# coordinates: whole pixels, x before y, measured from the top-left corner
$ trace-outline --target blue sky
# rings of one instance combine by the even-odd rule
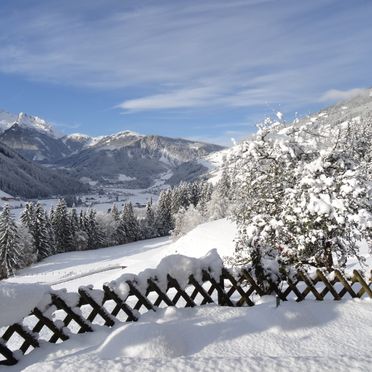
[[[372,0],[314,0],[310,1],[288,0],[167,0],[140,1],[136,0],[44,0],[1,0],[0,8],[0,109],[13,112],[25,112],[40,116],[53,123],[65,133],[81,132],[93,135],[107,134],[128,129],[143,133],[192,138],[229,145],[231,138],[240,139],[254,131],[256,122],[279,110],[290,120],[297,113],[302,116],[372,85]]]

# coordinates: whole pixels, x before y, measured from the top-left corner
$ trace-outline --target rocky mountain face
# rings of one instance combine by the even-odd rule
[[[42,163],[52,163],[70,154],[70,150],[60,138],[56,138],[41,131],[39,131],[31,127],[22,125],[16,123],[0,135],[0,142],[8,146],[26,159]]]
[[[99,137],[92,137],[81,134],[74,134],[62,136],[55,131],[52,125],[42,119],[24,114],[15,115],[1,111],[0,116],[0,142],[12,149],[26,159],[60,169],[66,169],[80,179],[92,185],[116,185],[127,188],[147,188],[164,184],[175,184],[181,181],[192,181],[209,170],[197,161],[203,157],[213,152],[223,150],[221,146],[194,141],[152,135],[147,136],[128,131],[124,131],[111,135]]]
[[[144,136],[129,131],[125,131],[93,141],[78,152],[55,163],[56,166],[65,168],[77,173],[88,181],[98,182],[102,184],[120,185],[129,188],[147,188],[163,182],[170,184],[177,183],[182,180],[188,180],[195,179],[208,169],[197,163],[198,159],[213,152],[221,150],[223,147],[215,145],[181,139],[176,139],[159,136]]]

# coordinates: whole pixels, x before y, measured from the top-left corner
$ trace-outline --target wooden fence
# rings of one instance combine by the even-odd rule
[[[318,300],[330,299],[341,300],[344,296],[360,298],[364,296],[372,297],[372,270],[368,279],[363,276],[361,272],[355,270],[351,276],[346,276],[341,272],[337,270],[328,273],[318,270],[311,275],[299,270],[295,279],[271,285],[268,291],[264,292],[249,273],[245,270],[241,270],[238,274],[232,275],[227,269],[223,269],[221,277],[218,281],[207,271],[203,271],[203,277],[201,281],[197,281],[194,276],[190,275],[187,288],[183,289],[175,278],[168,276],[168,283],[166,291],[162,291],[155,279],[148,279],[147,289],[145,293],[141,292],[134,281],[127,281],[130,290],[123,296],[109,286],[104,285],[102,290],[98,290],[91,287],[80,287],[77,293],[68,293],[61,291],[51,291],[50,303],[43,310],[36,308],[21,322],[12,325],[0,331],[0,365],[15,365],[20,351],[25,355],[39,347],[42,340],[52,343],[58,343],[68,340],[71,334],[78,333],[93,332],[93,323],[112,327],[116,322],[129,321],[137,321],[141,313],[151,310],[156,311],[157,307],[173,306],[184,307],[192,307],[212,303],[224,306],[253,306],[256,298],[269,293],[275,294],[278,301],[294,300],[301,301],[307,298]]]

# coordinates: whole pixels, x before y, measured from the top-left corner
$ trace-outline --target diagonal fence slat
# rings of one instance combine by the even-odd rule
[[[328,290],[333,296],[335,300],[340,300],[341,298],[337,292],[325,276],[321,270],[317,270],[317,275],[319,279],[323,282]],[[326,294],[326,292],[324,291],[322,291],[321,296],[324,298]]]
[[[38,308],[33,309],[30,315],[36,318],[36,322],[31,329],[25,326],[27,317],[21,322],[13,324],[6,328],[0,338],[0,365],[15,365],[18,361],[14,353],[19,350],[24,354],[30,353],[30,347],[35,348],[39,347],[44,328],[48,329],[49,337],[48,342],[55,343],[69,339],[69,332],[73,327],[73,320],[77,325],[76,333],[93,332],[92,323],[98,315],[103,319],[105,326],[111,327],[115,325],[116,321],[122,322],[121,311],[126,315],[125,321],[129,322],[138,320],[141,308],[156,311],[157,307],[163,304],[171,306],[193,307],[213,303],[223,306],[241,307],[242,306],[255,306],[255,298],[269,294],[276,294],[278,300],[287,301],[293,293],[297,302],[305,300],[308,295],[313,295],[315,299],[320,301],[325,299],[326,295],[331,294],[334,300],[341,300],[347,293],[353,298],[367,296],[372,298],[372,270],[367,280],[360,271],[354,270],[352,277],[347,277],[340,271],[336,269],[326,274],[321,270],[317,270],[311,277],[305,272],[299,269],[296,275],[282,282],[271,283],[268,289],[260,285],[246,268],[234,273],[223,267],[219,278],[214,276],[207,270],[202,271],[202,277],[198,280],[190,273],[186,288],[181,287],[177,279],[167,275],[167,290],[162,290],[157,283],[157,278],[148,278],[147,287],[141,289],[135,279],[126,281],[129,291],[119,292],[107,285],[103,285],[102,290],[94,290],[90,287],[85,288],[81,287],[74,295],[78,300],[70,303],[56,292],[51,292],[51,302],[42,310]],[[22,340],[20,346],[12,348],[12,337]]]

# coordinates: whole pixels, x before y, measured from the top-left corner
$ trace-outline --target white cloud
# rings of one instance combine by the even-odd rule
[[[322,95],[320,99],[321,102],[346,100],[365,93],[366,94],[368,93],[368,89],[360,88],[356,88],[352,89],[346,90],[341,90],[333,89],[329,90]]]
[[[183,89],[169,92],[169,93],[158,94],[136,99],[127,100],[117,106],[123,109],[132,111],[145,110],[166,109],[179,108],[203,106],[206,104],[206,101],[216,97],[215,89],[211,87],[201,87],[195,88]]]
[[[80,2],[66,0],[60,3],[31,2],[32,6],[24,6],[21,11],[2,14],[0,26],[0,72],[25,76],[30,79],[97,89],[122,89],[127,99],[118,106],[127,111],[171,109],[212,106],[237,108],[280,103],[288,107],[296,107],[310,101],[317,102],[321,94],[330,87],[361,86],[353,81],[356,75],[372,79],[369,63],[372,53],[369,24],[372,12],[372,3],[356,1],[349,8],[340,6],[338,0],[304,1],[225,0],[187,1],[182,6],[172,1],[119,2],[115,0]],[[322,98],[334,97],[336,93],[332,91]]]

